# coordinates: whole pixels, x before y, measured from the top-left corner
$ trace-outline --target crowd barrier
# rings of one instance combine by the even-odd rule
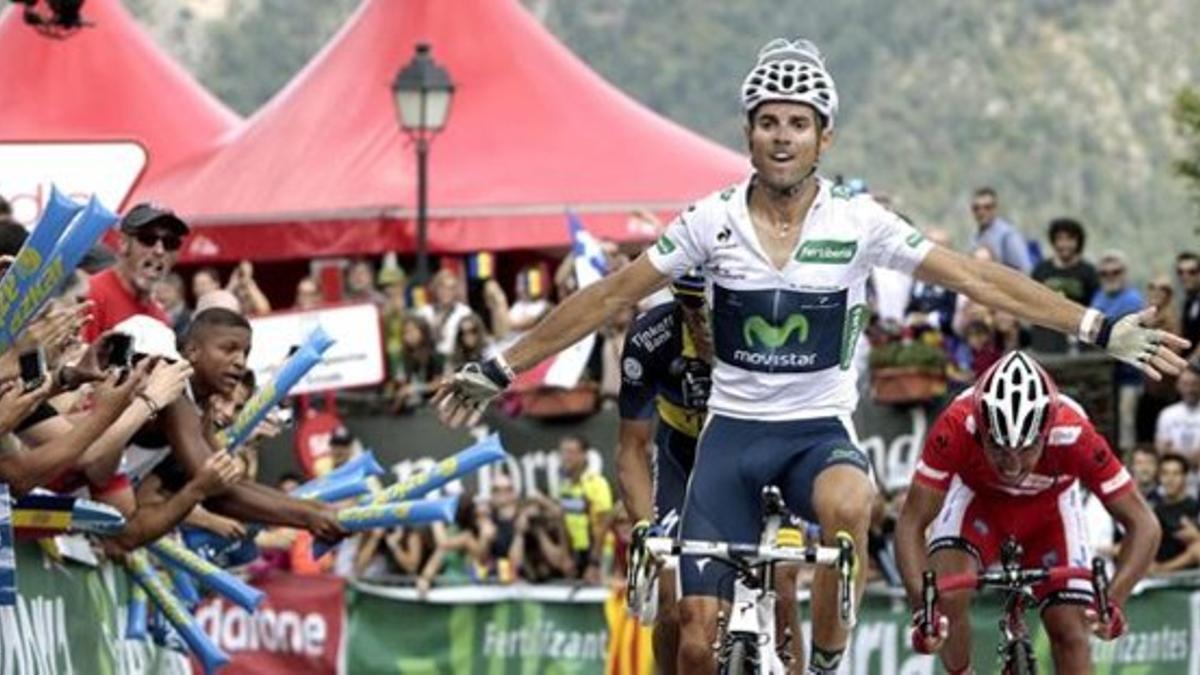
[[[604,606],[610,595],[608,589],[561,586],[464,586],[436,588],[422,601],[413,589],[378,583],[276,574],[254,583],[269,598],[254,615],[220,598],[209,600],[196,611],[199,623],[234,660],[222,673],[322,673],[432,675],[465,673],[587,675],[604,673],[609,633]],[[75,563],[50,561],[35,543],[17,543],[19,600],[15,608],[0,608],[0,673],[18,675],[188,673],[187,661],[148,642],[123,640],[129,585],[122,572],[107,562],[95,568]],[[1096,674],[1200,675],[1200,577],[1145,581],[1126,607],[1131,633],[1114,643],[1092,642]],[[905,602],[891,589],[869,589],[843,670],[848,675],[930,675],[939,671],[931,658],[914,654],[907,645],[908,610]],[[993,599],[979,599],[973,609],[975,662],[987,673],[994,662],[999,604]],[[1036,629],[1035,649],[1041,663],[1049,665],[1049,644],[1043,631]]]

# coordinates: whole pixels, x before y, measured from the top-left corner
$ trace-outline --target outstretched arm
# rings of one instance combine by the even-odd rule
[[[533,329],[507,350],[481,363],[468,363],[452,376],[443,381],[433,399],[442,421],[452,427],[476,423],[489,403],[509,385],[516,373],[529,369],[546,358],[566,348],[601,326],[621,309],[629,306],[667,283],[668,279],[644,254],[630,265],[570,296]]]
[[[250,481],[242,481],[232,486],[224,493],[205,501],[206,509],[237,520],[309,529],[315,535],[324,539],[335,540],[344,535],[344,531],[333,516],[332,512],[313,502],[292,498],[281,492]],[[208,458],[214,451],[206,439],[199,413],[189,399],[181,398],[170,405],[160,416],[160,422],[171,446],[173,456],[190,476],[195,476]]]
[[[1104,333],[1102,318],[1017,271],[993,262],[974,260],[944,247],[934,246],[915,270],[915,278],[959,292],[984,305],[1010,313],[1026,321],[1069,335],[1081,335],[1086,342],[1104,346],[1108,352],[1140,368],[1153,378],[1160,379],[1162,374],[1179,374],[1187,363],[1175,351],[1183,351],[1191,344],[1180,337],[1160,331],[1146,331],[1119,337],[1110,326],[1112,341]]]
[[[651,293],[666,285],[669,279],[652,265],[646,255],[642,254],[630,265],[573,294],[547,314],[545,318],[504,353],[505,359],[514,371],[521,372],[566,348],[600,327],[622,309],[632,305]]]

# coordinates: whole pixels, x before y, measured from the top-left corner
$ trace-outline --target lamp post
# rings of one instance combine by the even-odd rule
[[[417,267],[415,279],[419,284],[428,281],[429,269],[427,242],[427,162],[430,142],[444,126],[453,96],[454,86],[447,71],[432,59],[430,44],[418,43],[412,58],[397,74],[391,86],[398,121],[402,129],[414,142],[417,155]]]

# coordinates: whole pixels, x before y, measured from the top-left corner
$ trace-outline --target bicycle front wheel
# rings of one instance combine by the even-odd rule
[[[731,642],[725,654],[724,667],[721,671],[723,675],[758,675],[757,644],[752,640],[752,636],[739,636],[729,638]]]
[[[1008,652],[1008,666],[1005,672],[1009,675],[1036,675],[1036,668],[1031,646],[1026,640],[1016,640],[1009,645]]]

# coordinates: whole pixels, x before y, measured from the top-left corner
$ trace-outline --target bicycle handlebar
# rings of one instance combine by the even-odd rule
[[[1081,567],[1056,567],[1048,569],[1037,568],[1010,570],[1001,570],[981,573],[969,572],[947,575],[936,580],[937,589],[941,592],[989,587],[1011,588],[1050,581],[1053,582],[1077,579],[1092,581],[1095,577],[1092,569]]]
[[[840,552],[838,548],[822,546],[809,546],[798,548],[727,542],[695,540],[685,540],[679,541],[666,537],[653,537],[646,540],[645,545],[647,550],[657,557],[669,555],[685,555],[703,557],[714,557],[742,564],[751,564],[771,562],[792,562],[831,567],[836,566],[839,561]]]

